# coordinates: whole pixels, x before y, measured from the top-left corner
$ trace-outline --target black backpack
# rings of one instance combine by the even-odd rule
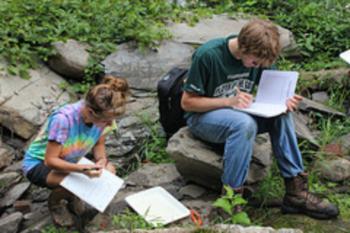
[[[166,134],[167,140],[174,134],[182,127],[186,125],[184,117],[184,111],[181,107],[181,103],[182,89],[183,83],[187,76],[188,70],[176,67],[168,72],[158,83],[157,88],[159,103],[160,122]]]

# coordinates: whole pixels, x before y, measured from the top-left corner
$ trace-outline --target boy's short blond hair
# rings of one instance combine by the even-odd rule
[[[262,60],[264,64],[268,66],[272,64],[276,60],[279,55],[281,49],[280,46],[280,35],[277,26],[270,21],[265,20],[255,19],[246,24],[241,30],[238,36],[238,44],[239,50],[242,55],[253,55]]]

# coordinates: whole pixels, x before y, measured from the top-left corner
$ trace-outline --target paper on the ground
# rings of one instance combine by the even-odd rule
[[[73,193],[81,199],[86,202],[99,211],[103,212],[121,187],[124,181],[110,172],[105,169],[103,169],[101,176],[97,177],[91,178],[81,173],[72,172],[61,181],[60,185]],[[83,157],[77,164],[93,164],[93,162]]]
[[[251,114],[268,118],[279,115],[287,111],[286,100],[294,95],[298,77],[298,72],[288,71],[264,70],[262,74],[260,82],[258,87],[257,94],[255,101],[249,108],[241,109],[237,109]]]
[[[125,199],[128,204],[140,215],[148,222],[156,226],[160,224],[164,225],[182,218],[186,217],[190,215],[190,211],[180,202],[164,189],[161,187],[155,187],[137,193],[129,196]]]
[[[340,57],[345,61],[350,64],[350,50],[348,50],[343,52],[340,54]]]

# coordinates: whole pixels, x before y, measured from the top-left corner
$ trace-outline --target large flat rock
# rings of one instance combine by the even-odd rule
[[[102,62],[105,67],[105,73],[114,73],[127,79],[131,87],[136,89],[156,91],[157,81],[168,72],[172,68],[176,66],[184,67],[188,67],[190,63],[192,54],[194,50],[192,46],[172,41],[163,41],[157,49],[151,49],[143,51],[136,48],[134,43],[125,43],[117,47],[117,51],[109,56]]]
[[[169,154],[175,161],[177,169],[184,178],[202,185],[206,187],[218,190],[221,190],[221,179],[223,166],[222,163],[222,152],[211,146],[193,137],[188,128],[184,127],[177,132],[169,141],[166,149]],[[254,147],[254,152],[246,182],[248,184],[253,184],[263,179],[267,174],[268,170],[272,163],[272,153],[270,141],[264,136],[259,136]]]
[[[185,23],[173,23],[169,26],[169,30],[172,32],[174,40],[182,43],[195,44],[202,44],[214,38],[223,37],[233,34],[238,35],[241,29],[249,20],[247,19],[233,19],[232,17],[225,15],[215,15],[211,18],[201,19],[197,24],[193,26],[193,27]],[[288,30],[279,26],[279,30],[281,37],[280,41],[282,46],[283,51],[287,54],[291,55],[296,53],[297,47],[293,34]]]
[[[25,80],[17,76],[7,75],[6,70],[6,65],[4,62],[0,64],[0,70],[5,70],[5,71],[0,73],[0,124],[14,132],[23,138],[27,139],[31,137],[45,121],[51,109],[55,106],[69,101],[69,95],[59,88],[59,84],[65,80],[56,74],[43,65],[41,65],[35,70],[30,70],[29,73],[31,78],[29,80]]]

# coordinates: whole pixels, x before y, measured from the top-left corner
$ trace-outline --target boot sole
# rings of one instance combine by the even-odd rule
[[[300,208],[297,208],[289,206],[282,205],[281,208],[282,215],[283,214],[306,214],[306,215],[314,218],[323,220],[335,218],[338,216],[336,215],[328,215],[315,212]]]

